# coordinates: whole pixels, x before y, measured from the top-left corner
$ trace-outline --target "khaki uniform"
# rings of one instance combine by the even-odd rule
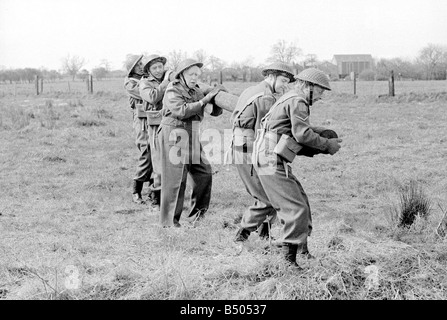
[[[198,218],[208,210],[211,196],[212,182],[212,175],[211,166],[202,152],[202,146],[199,139],[199,127],[204,115],[204,109],[199,101],[204,95],[197,85],[193,90],[188,88],[179,80],[174,80],[167,87],[163,100],[163,117],[158,133],[158,137],[161,150],[161,175],[162,189],[161,194],[160,221],[162,226],[178,225],[183,208],[186,183],[188,173],[192,184],[191,208],[187,218],[193,219]],[[213,111],[212,115],[218,115]]]
[[[293,175],[289,164],[273,151],[282,134],[286,134],[300,144],[326,151],[328,139],[321,137],[311,129],[309,121],[310,109],[306,101],[293,90],[282,96],[275,104],[264,118],[255,143],[253,154],[253,164],[259,175],[259,179],[271,203],[276,210],[278,218],[282,226],[280,242],[300,245],[302,252],[307,251],[307,237],[311,234],[312,224],[311,211],[307,195],[297,178]]]
[[[231,118],[233,126],[233,134],[229,158],[231,163],[235,164],[241,179],[248,193],[254,198],[254,202],[243,215],[241,222],[241,227],[250,231],[256,230],[266,218],[274,219],[277,213],[272,206],[259,180],[257,173],[253,168],[251,160],[252,158],[253,144],[256,132],[260,127],[260,121],[264,117],[276,100],[272,88],[265,80],[254,86],[247,88],[240,96]]]
[[[169,81],[163,81],[161,82],[151,75],[142,78],[139,83],[139,93],[143,101],[143,111],[159,111],[159,113],[154,112],[148,120],[147,127],[149,146],[150,146],[153,171],[153,181],[152,190],[160,190],[161,186],[161,154],[158,142],[157,132],[159,127],[157,120],[162,118],[161,110],[163,106],[162,101]]]
[[[138,118],[137,105],[144,103],[140,95],[139,86],[140,76],[133,74],[124,79],[124,87],[129,97],[129,104],[133,112],[133,126],[135,133],[135,143],[140,153],[139,155],[137,167],[134,180],[144,182],[151,181],[151,178],[153,170],[149,142],[149,138],[145,118]]]

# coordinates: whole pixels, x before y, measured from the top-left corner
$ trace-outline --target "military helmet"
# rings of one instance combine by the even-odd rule
[[[127,76],[129,76],[136,65],[143,57],[143,55],[128,55],[125,62],[125,66],[127,71]]]
[[[309,82],[319,86],[325,89],[330,91],[331,89],[329,84],[329,80],[326,74],[320,70],[319,70],[315,68],[307,68],[309,69],[305,69],[294,77],[298,80]]]
[[[160,62],[164,65],[165,65],[167,60],[165,57],[155,54],[153,54],[148,56],[143,57],[143,62],[144,70],[146,70],[146,68],[150,68],[151,64],[156,62]]]
[[[178,66],[176,71],[175,78],[175,79],[179,79],[180,74],[187,69],[193,66],[198,66],[200,69],[203,65],[204,64],[193,59],[186,59],[182,61],[181,61]]]
[[[274,62],[262,70],[262,75],[266,77],[269,73],[274,72],[286,77],[290,79],[290,83],[295,81],[293,68],[288,64],[283,62]]]

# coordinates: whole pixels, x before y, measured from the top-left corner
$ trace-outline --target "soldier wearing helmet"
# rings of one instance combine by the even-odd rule
[[[308,250],[307,239],[312,229],[311,213],[308,198],[298,179],[292,174],[290,164],[302,146],[307,146],[332,155],[338,151],[342,140],[337,138],[329,139],[322,137],[312,129],[309,120],[311,104],[320,99],[325,90],[331,90],[329,84],[327,76],[321,71],[314,68],[310,68],[303,71],[296,76],[297,83],[293,89],[279,98],[261,122],[261,128],[255,142],[252,161],[255,169],[258,173],[259,179],[271,204],[278,209],[277,214],[282,224],[281,236],[277,243],[280,247],[287,262],[300,269],[296,262],[297,252],[303,257],[312,258]],[[268,167],[273,162],[274,166]],[[265,170],[266,167],[273,170]]]
[[[210,202],[212,182],[211,166],[202,151],[202,146],[199,139],[199,124],[204,118],[204,108],[220,90],[226,90],[221,87],[206,87],[203,92],[199,85],[199,78],[203,64],[192,59],[186,59],[180,63],[176,71],[175,80],[168,84],[163,100],[163,117],[158,132],[159,144],[161,148],[161,160],[162,168],[161,181],[162,185],[160,213],[161,225],[165,227],[175,226],[180,227],[179,219],[182,213],[187,176],[191,177],[192,187],[191,206],[188,216],[189,220],[196,221],[202,218],[207,210]],[[213,106],[212,116],[217,116],[222,113],[222,109]]]
[[[276,216],[276,212],[270,203],[259,181],[258,175],[252,168],[251,162],[253,143],[257,131],[260,127],[260,121],[279,97],[284,93],[290,83],[295,81],[294,76],[294,72],[291,66],[285,63],[279,62],[275,62],[261,71],[265,79],[255,86],[250,87],[243,91],[239,98],[231,118],[233,131],[232,142],[227,157],[227,162],[235,164],[241,179],[248,193],[254,198],[254,202],[242,216],[241,226],[236,235],[235,242],[243,242],[247,240],[251,232],[257,229],[260,237],[264,239],[269,239],[269,223],[273,221]]]
[[[139,88],[139,82],[144,73],[142,59],[144,55],[128,55],[125,64],[127,75],[124,80],[124,87],[129,98],[129,104],[133,112],[133,125],[135,132],[135,143],[139,151],[139,155],[137,167],[133,183],[132,199],[135,203],[142,204],[146,204],[141,195],[144,182],[151,184],[152,170],[153,172],[150,150],[148,143],[148,134],[146,126],[146,118],[139,115],[138,109],[143,103]]]
[[[142,58],[144,75],[139,82],[139,93],[143,101],[141,106],[142,112],[146,112],[147,120],[147,127],[149,139],[149,145],[151,156],[153,171],[152,176],[153,182],[151,186],[150,200],[152,205],[156,207],[160,206],[161,178],[160,148],[158,145],[157,131],[161,120],[162,101],[168,84],[173,78],[173,73],[169,70],[165,70],[166,58],[156,54]]]

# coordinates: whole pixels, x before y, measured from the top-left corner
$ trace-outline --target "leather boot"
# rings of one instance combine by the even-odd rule
[[[296,256],[298,248],[298,245],[295,244],[285,243],[284,244],[281,248],[282,253],[284,258],[288,264],[292,267],[297,270],[302,270],[302,269],[296,262]]]
[[[145,204],[145,202],[142,198],[141,193],[143,186],[144,182],[135,180],[133,182],[133,193],[132,191],[133,202],[134,202],[138,204]]]
[[[151,201],[151,205],[158,208],[160,207],[161,194],[161,190],[155,190],[154,189],[153,194]]]
[[[302,258],[307,259],[314,259],[316,258],[312,255],[310,253],[308,249],[307,242],[304,243],[299,245],[298,246],[298,252]]]
[[[234,240],[236,242],[245,242],[248,238],[249,237],[251,232],[249,230],[242,228],[241,227],[238,231]]]
[[[267,240],[267,241],[271,239],[272,241],[276,240],[272,237],[271,236],[269,230],[269,222],[263,222],[259,228],[258,229],[258,233],[259,237],[263,240]]]

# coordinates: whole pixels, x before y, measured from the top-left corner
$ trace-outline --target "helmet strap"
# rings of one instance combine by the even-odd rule
[[[309,85],[309,106],[312,106],[313,98],[313,92],[314,86],[311,82]]]
[[[181,79],[185,85],[188,89],[191,89],[187,84],[185,79],[183,73],[180,74]]]
[[[272,87],[272,93],[277,93],[276,90],[275,86],[276,87],[277,78],[276,74],[273,74],[274,78],[274,81]]]

